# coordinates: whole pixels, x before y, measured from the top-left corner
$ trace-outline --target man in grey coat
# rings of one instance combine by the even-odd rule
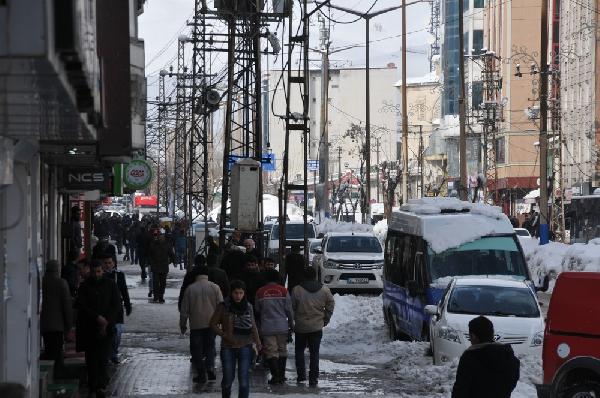
[[[64,335],[69,332],[72,326],[72,311],[73,303],[67,282],[61,278],[59,273],[60,267],[59,263],[55,260],[49,260],[46,264],[45,273],[42,282],[42,304],[40,318],[40,329],[44,344],[44,351],[43,358],[49,360],[55,360],[55,372],[60,373],[63,368],[63,349]]]
[[[208,280],[208,268],[205,266],[199,266],[196,270],[197,276],[195,282],[190,285],[186,288],[181,302],[180,315],[180,329],[182,334],[186,333],[188,320],[190,328],[190,349],[192,356],[192,362],[198,374],[194,379],[194,382],[202,384],[209,380],[216,380],[216,375],[214,370],[216,353],[215,346],[215,335],[210,326],[210,321],[219,303],[223,301],[221,290],[218,285]]]
[[[306,381],[306,373],[304,353],[307,346],[310,354],[309,386],[315,387],[318,383],[319,365],[319,352],[322,335],[322,329],[329,323],[334,310],[335,302],[329,288],[316,281],[316,270],[312,267],[305,267],[304,272],[304,282],[294,288],[291,298],[295,317],[295,354],[298,382]]]

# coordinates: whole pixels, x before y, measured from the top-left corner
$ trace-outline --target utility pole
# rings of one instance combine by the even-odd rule
[[[406,0],[403,0],[402,5],[402,80],[402,157],[402,202],[407,204],[408,198],[408,135],[409,133],[408,128],[407,79],[407,60],[406,41],[407,31],[406,26],[407,22],[406,13]],[[460,3],[463,0],[459,0]]]
[[[459,83],[460,87],[459,102],[459,147],[460,169],[460,175],[459,196],[461,200],[467,200],[468,196],[467,183],[466,134],[466,108],[464,59],[464,39],[463,2],[462,0],[458,0],[458,8],[459,52]]]
[[[423,127],[420,123],[419,128],[419,152],[418,157],[419,167],[420,189],[420,197],[422,198],[424,195],[424,150],[423,131]]]
[[[379,158],[380,150],[380,137],[376,137],[376,165],[377,169],[376,186],[376,200],[379,204],[380,188],[380,177],[379,173],[380,167],[380,156]]]
[[[540,61],[540,85],[539,89],[540,113],[539,147],[540,153],[540,223],[539,227],[540,241],[540,245],[547,244],[549,240],[548,193],[547,165],[548,145],[547,125],[548,97],[548,65],[547,61],[548,41],[548,22],[547,18],[548,6],[547,0],[541,0],[541,32]]]
[[[317,190],[315,185],[315,192],[319,192],[319,198],[315,197],[315,203],[317,207],[316,212],[320,221],[321,213],[327,210],[329,201],[329,193],[327,187],[329,168],[329,146],[328,131],[329,69],[329,29],[324,18],[319,15],[319,22],[321,23],[320,32],[320,48],[322,57],[321,68],[321,95],[319,152],[319,182],[321,189]]]
[[[340,146],[338,146],[338,186],[338,190],[341,185],[342,176],[341,171],[341,165],[342,151],[342,147]]]

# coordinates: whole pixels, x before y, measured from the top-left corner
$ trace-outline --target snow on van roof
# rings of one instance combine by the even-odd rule
[[[421,235],[429,244],[432,251],[438,253],[487,236],[497,234],[515,234],[507,217],[499,207],[461,201],[455,198],[422,198],[411,200],[401,207],[401,211],[393,214],[391,228],[410,233]]]

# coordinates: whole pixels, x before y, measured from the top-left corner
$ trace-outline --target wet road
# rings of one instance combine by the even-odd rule
[[[193,375],[189,358],[189,343],[188,336],[182,337],[178,330],[177,298],[184,271],[172,268],[167,281],[166,304],[152,304],[147,296],[148,290],[147,284],[141,284],[139,267],[121,263],[120,269],[126,273],[134,312],[126,321],[120,352],[120,364],[115,367],[108,393],[116,397],[193,396],[199,393],[208,396],[220,396],[220,365],[217,357],[217,381],[208,383],[200,388],[192,382]],[[361,363],[361,359],[350,355],[343,356],[322,355],[320,363],[321,374],[318,388],[295,384],[296,374],[294,365],[293,344],[288,347],[289,357],[286,374],[288,385],[272,387],[267,384],[268,371],[258,367],[251,372],[251,391],[253,396],[272,395],[293,395],[311,396],[324,394],[330,396],[364,395],[369,396],[389,396],[396,388],[396,383],[393,379],[394,369],[379,364]],[[233,392],[238,388],[234,385]]]

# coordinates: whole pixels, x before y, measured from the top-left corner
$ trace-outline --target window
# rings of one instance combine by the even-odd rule
[[[473,40],[472,53],[476,55],[482,53],[483,43],[483,30],[478,29],[473,31]]]
[[[496,140],[496,162],[499,164],[505,164],[506,162],[506,146],[505,137],[503,136],[501,137],[497,137]]]
[[[396,234],[389,234],[387,240],[386,245],[385,262],[384,275],[386,280],[398,286],[404,286],[403,261],[404,241],[404,235]]]
[[[463,12],[465,12],[469,10],[469,6],[470,0],[463,0]]]
[[[453,313],[476,315],[509,316],[513,317],[536,318],[540,316],[539,309],[531,290],[527,288],[521,288],[502,286],[493,286],[484,285],[480,286],[458,286],[454,288],[449,299],[448,306],[448,312]]]
[[[285,228],[286,235],[286,239],[304,239],[304,224],[286,224],[286,230]],[[307,230],[307,235],[309,239],[315,238],[315,230],[313,225],[308,225]],[[273,230],[271,234],[273,240],[278,238],[279,234],[279,225],[277,224],[273,226]]]
[[[360,236],[333,236],[328,239],[327,246],[327,252],[360,253],[381,253],[382,251],[380,243],[376,237]]]
[[[474,8],[484,8],[484,0],[474,0]]]
[[[479,81],[474,81],[472,84],[472,101],[471,105],[473,110],[480,110],[480,104],[484,103],[483,102],[483,82]]]

